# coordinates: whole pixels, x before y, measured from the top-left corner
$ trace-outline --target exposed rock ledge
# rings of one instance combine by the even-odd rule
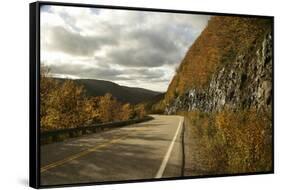
[[[233,63],[219,69],[220,70],[213,75],[208,87],[204,90],[187,89],[185,93],[181,96],[177,97],[171,105],[166,107],[165,112],[168,114],[172,114],[178,111],[190,111],[196,109],[202,111],[217,111],[223,108],[228,108],[232,110],[249,108],[253,107],[257,109],[269,109],[272,102],[272,35],[268,33],[259,48],[254,48],[254,55],[244,54],[238,55]]]

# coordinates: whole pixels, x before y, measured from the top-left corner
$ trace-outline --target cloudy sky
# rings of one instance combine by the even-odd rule
[[[69,7],[57,6],[41,6],[41,64],[47,65],[50,69],[51,75],[59,77],[98,79],[111,81],[122,85],[145,88],[157,91],[166,91],[167,88],[174,74],[176,68],[180,63],[189,47],[194,41],[205,27],[210,16],[199,15],[150,12],[88,8]]]

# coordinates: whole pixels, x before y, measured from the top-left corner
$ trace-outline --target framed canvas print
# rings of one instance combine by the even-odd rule
[[[273,48],[274,36],[273,31],[274,17],[266,16],[156,9],[50,2],[35,2],[30,4],[30,186],[34,188],[153,181],[256,174],[268,174],[274,172],[273,94]]]

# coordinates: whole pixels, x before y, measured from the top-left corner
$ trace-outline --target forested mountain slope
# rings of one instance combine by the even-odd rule
[[[249,18],[243,17],[217,16],[211,18],[207,26],[188,51],[169,86],[164,99],[155,105],[164,109],[166,114],[179,114],[185,116],[185,138],[187,142],[185,164],[189,167],[185,169],[185,175],[227,174],[240,173],[273,172],[273,162],[272,151],[273,143],[272,139],[273,85],[273,33],[272,29],[273,19],[269,17],[253,17]]]
[[[102,96],[106,94],[107,93],[109,93],[119,101],[125,103],[137,104],[138,103],[151,100],[152,99],[156,96],[160,94],[160,92],[158,92],[141,88],[122,86],[117,84],[113,82],[103,80],[91,79],[74,79],[76,80],[72,80],[77,84],[83,86],[86,92],[86,95],[91,96]],[[65,80],[61,78],[57,78],[57,80],[61,81]]]
[[[271,18],[252,18],[225,16],[217,16],[211,18],[207,26],[188,51],[177,71],[177,72],[169,86],[163,103],[166,107],[166,112],[171,113],[180,110],[189,110],[198,109],[204,111],[216,110],[224,107],[228,107],[234,109],[254,106],[256,108],[271,104],[272,57],[272,22]]]

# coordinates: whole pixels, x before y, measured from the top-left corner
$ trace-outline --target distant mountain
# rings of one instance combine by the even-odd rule
[[[127,102],[133,104],[135,104],[146,101],[149,101],[159,94],[162,94],[159,92],[153,91],[141,88],[122,86],[112,82],[103,80],[89,79],[70,79],[74,81],[79,85],[83,85],[85,89],[88,96],[102,96],[108,93],[112,94],[117,100],[124,103]],[[60,81],[67,80],[61,78],[55,78]]]

